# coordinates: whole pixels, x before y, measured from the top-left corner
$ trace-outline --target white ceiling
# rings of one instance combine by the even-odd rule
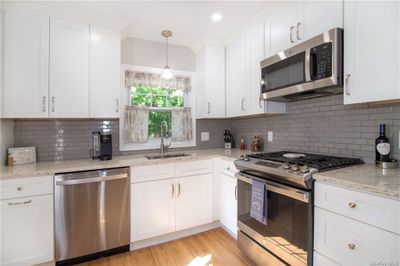
[[[168,29],[173,31],[173,35],[170,39],[171,43],[191,46],[200,41],[205,40],[219,41],[223,42],[239,28],[265,9],[268,5],[268,1],[48,1],[44,2],[36,1],[34,3],[46,8],[54,8],[66,11],[78,17],[84,17],[95,16],[117,21],[122,27],[123,36],[143,39],[155,41],[164,41],[160,33],[164,29]],[[221,21],[217,23],[212,21],[209,17],[216,12],[221,13],[223,17]]]

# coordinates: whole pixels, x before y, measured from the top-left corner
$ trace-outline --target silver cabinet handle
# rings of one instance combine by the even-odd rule
[[[241,110],[244,111],[245,109],[244,108],[244,104],[245,98],[242,98],[241,105]]]
[[[20,191],[24,188],[21,186],[17,186],[17,190]]]
[[[119,111],[119,100],[120,99],[116,98],[116,113],[120,112]]]
[[[293,45],[294,42],[292,37],[294,26],[290,26],[289,36],[290,40],[290,44],[291,42]]]
[[[27,200],[29,201],[19,202],[9,202],[8,205],[11,206],[19,205],[28,204],[32,203],[32,200]]]
[[[237,201],[238,197],[238,187],[236,184],[235,189],[235,198]]]
[[[349,80],[351,76],[351,74],[346,74],[345,83],[345,91],[346,95],[350,95]]]
[[[208,109],[207,113],[210,114],[210,102],[207,102]]]
[[[171,198],[173,198],[175,193],[175,188],[174,184],[171,184],[172,194],[171,193]]]
[[[55,112],[55,98],[54,95],[51,99],[52,106],[51,111],[54,112]]]
[[[351,202],[347,205],[351,208],[353,209],[358,205],[356,203],[352,202]]]
[[[181,192],[181,187],[179,182],[178,185],[178,192],[177,196],[179,199]]]
[[[351,243],[350,244],[349,242],[348,247],[350,250],[354,250],[355,248],[355,244]]]
[[[297,40],[301,40],[300,35],[300,28],[301,24],[302,23],[298,22],[296,28],[296,34]]]
[[[45,96],[43,96],[42,101],[42,111],[45,112],[46,112],[46,105],[47,99],[46,101],[47,97]]]

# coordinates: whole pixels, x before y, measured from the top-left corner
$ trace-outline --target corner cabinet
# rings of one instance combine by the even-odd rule
[[[226,113],[227,117],[241,116],[246,114],[246,108],[248,101],[246,104],[246,39],[244,35],[226,48]]]
[[[260,100],[260,86],[261,74],[260,63],[265,57],[265,34],[264,23],[258,25],[230,45],[226,49],[226,66],[227,70],[226,81],[226,109],[227,117],[234,117],[254,115],[268,113],[282,113],[286,112],[286,105],[283,103],[269,102]]]
[[[42,118],[48,116],[48,82],[49,60],[49,18],[42,16],[23,14],[15,12],[5,12],[4,31],[4,84],[2,92],[2,113],[4,118]]]
[[[120,80],[120,64],[121,60],[120,49],[120,32],[116,29],[93,25],[90,25],[90,117],[95,118],[119,118],[120,107],[119,104]]]
[[[225,118],[225,48],[221,46],[205,45],[196,52],[196,68],[197,82],[196,97],[197,105],[196,103],[197,113],[196,111],[197,118]]]
[[[383,101],[400,100],[400,32],[400,3],[397,1],[352,1],[344,0],[344,25],[345,29],[344,34],[344,104],[350,104]]]
[[[73,22],[57,19],[51,19],[50,22],[50,111],[50,117],[89,117],[89,25],[84,23]]]

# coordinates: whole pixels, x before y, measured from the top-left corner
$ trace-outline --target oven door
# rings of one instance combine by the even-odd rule
[[[311,192],[305,191],[249,175],[240,172],[237,174],[238,182],[238,229],[277,257],[291,265],[312,265],[312,231],[313,225]],[[253,178],[264,183],[267,195],[267,199],[265,203],[265,209],[267,216],[267,224],[261,223],[250,216],[252,183]]]

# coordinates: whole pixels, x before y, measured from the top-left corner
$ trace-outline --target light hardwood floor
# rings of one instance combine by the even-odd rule
[[[81,266],[97,265],[106,266],[126,266],[130,265],[135,266],[211,266],[246,266],[251,265],[238,248],[234,239],[226,232],[221,228],[217,228],[206,232],[165,243],[146,248],[101,259],[82,264]]]

